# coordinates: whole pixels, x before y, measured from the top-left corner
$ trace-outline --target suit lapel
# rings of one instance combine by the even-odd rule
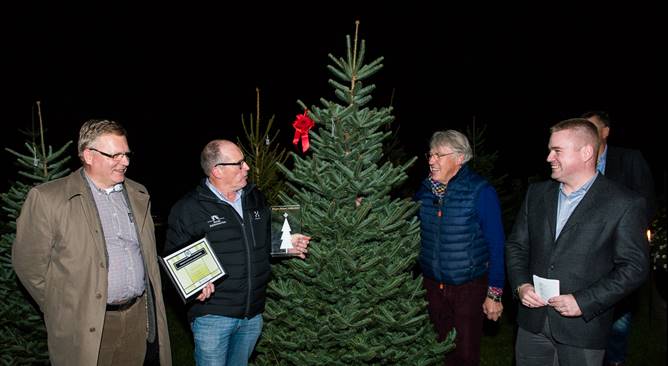
[[[598,175],[593,183],[587,192],[566,222],[560,234],[560,238],[567,232],[576,228],[580,222],[584,222],[592,220],[589,216],[600,198],[599,197],[602,189],[601,182],[601,175]]]
[[[544,206],[546,209],[546,213],[547,227],[549,227],[550,237],[553,242],[556,234],[556,220],[557,216],[558,196],[558,192],[559,184],[555,182],[553,185],[552,183],[543,198]]]

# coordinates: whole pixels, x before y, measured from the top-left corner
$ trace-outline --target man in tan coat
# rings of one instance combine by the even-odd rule
[[[151,364],[171,365],[170,346],[155,244],[154,226],[150,212],[150,197],[143,185],[125,178],[125,173],[130,162],[130,153],[124,128],[113,120],[88,120],[80,129],[78,151],[83,167],[70,175],[35,187],[29,192],[17,222],[17,233],[13,248],[13,266],[19,278],[43,312],[47,330],[50,360],[53,365],[134,365]]]

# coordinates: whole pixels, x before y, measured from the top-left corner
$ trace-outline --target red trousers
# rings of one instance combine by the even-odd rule
[[[454,350],[446,354],[444,365],[461,366],[478,366],[480,361],[480,346],[483,330],[484,315],[482,306],[486,297],[488,281],[486,275],[472,281],[459,285],[440,284],[434,280],[424,277],[423,285],[426,290],[426,296],[428,303],[429,316],[437,332],[439,341],[443,341],[451,329],[455,328],[457,333],[455,341],[456,345]]]

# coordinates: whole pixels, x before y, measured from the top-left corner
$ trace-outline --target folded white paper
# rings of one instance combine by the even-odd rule
[[[553,279],[548,279],[533,275],[533,280],[535,292],[544,300],[547,301],[551,298],[560,295],[560,284],[559,280]]]

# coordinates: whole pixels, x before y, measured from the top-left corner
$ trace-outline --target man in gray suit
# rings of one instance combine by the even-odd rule
[[[644,282],[649,271],[648,246],[644,232],[646,204],[644,198],[596,172],[599,139],[595,126],[585,119],[578,118],[562,121],[552,127],[547,160],[551,166],[553,180],[530,185],[511,234],[506,243],[506,259],[509,281],[521,303],[519,307],[516,352],[517,366],[559,365],[563,366],[574,365],[601,366],[613,316],[614,305]],[[541,298],[535,290],[532,275],[559,281],[560,295],[545,299]]]

